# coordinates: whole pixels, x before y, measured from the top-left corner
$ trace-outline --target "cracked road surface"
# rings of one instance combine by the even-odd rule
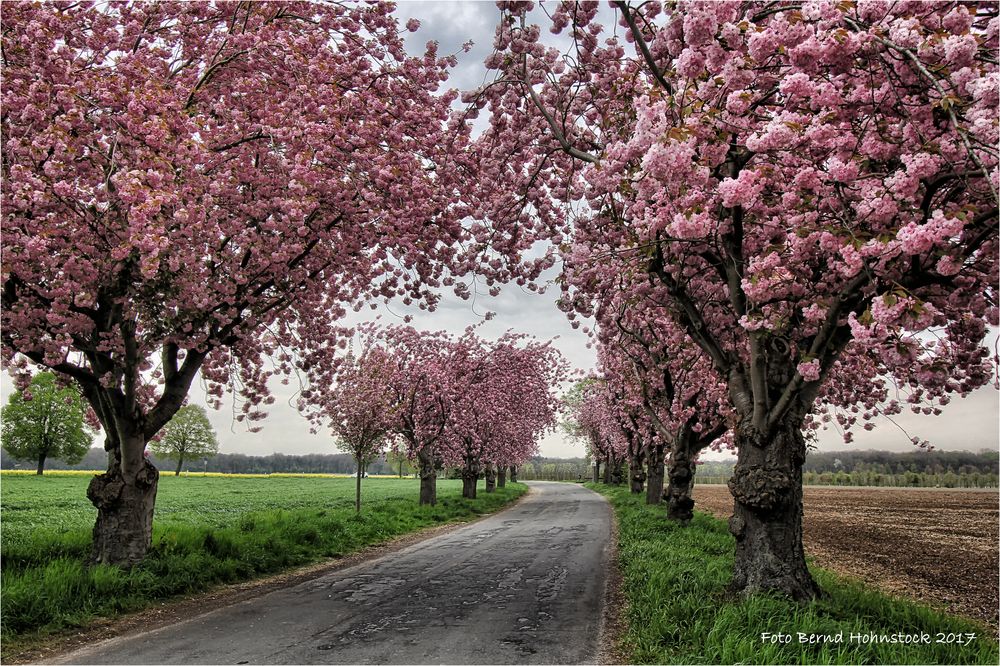
[[[610,533],[610,507],[601,496],[575,484],[532,482],[530,494],[513,508],[373,560],[149,632],[114,638],[62,656],[57,663],[92,664],[421,664],[596,663]]]

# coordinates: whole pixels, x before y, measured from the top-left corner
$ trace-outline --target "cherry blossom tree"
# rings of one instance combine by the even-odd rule
[[[2,269],[3,363],[25,382],[31,365],[47,367],[76,381],[104,427],[110,468],[91,482],[87,495],[98,509],[93,556],[99,562],[134,564],[149,548],[158,472],[142,455],[146,444],[177,411],[199,373],[214,400],[228,390],[243,399],[239,420],[256,421],[269,401],[268,379],[300,367],[319,373],[339,343],[338,324],[347,307],[375,298],[401,297],[433,308],[436,288],[476,264],[483,246],[461,251],[463,207],[453,205],[468,174],[449,154],[461,151],[469,125],[450,116],[454,92],[437,93],[455,58],[438,56],[433,42],[422,57],[407,57],[390,4],[278,3],[23,3],[6,4],[2,18],[4,76],[2,130],[4,263]],[[491,262],[504,253],[501,232]]]
[[[619,419],[623,428],[633,432],[626,437],[645,442],[651,467],[651,485],[663,491],[663,454],[666,459],[668,517],[682,523],[688,523],[693,516],[694,501],[692,491],[698,455],[709,446],[720,450],[724,445],[723,438],[733,425],[732,411],[727,408],[726,386],[715,375],[706,356],[671,319],[665,317],[651,302],[623,299],[624,290],[619,290],[602,302],[598,312],[599,365],[609,385],[615,387],[615,400],[628,419]],[[656,503],[660,498],[646,497]]]
[[[475,498],[479,471],[485,472],[486,492],[494,492],[500,470],[519,465],[537,452],[538,438],[555,425],[558,402],[554,390],[567,376],[567,364],[551,344],[538,342],[521,335],[508,332],[495,341],[480,340],[472,331],[467,331],[460,341],[463,351],[461,360],[450,365],[455,373],[456,406],[449,429],[449,436],[455,439],[461,456],[457,462],[463,469],[463,496]]]
[[[391,355],[379,346],[363,350],[359,356],[349,355],[339,368],[337,385],[325,396],[324,407],[331,428],[337,439],[337,447],[353,456],[356,465],[356,513],[360,514],[362,479],[369,464],[384,452],[393,426],[396,408],[389,390],[391,374],[393,370]]]
[[[727,390],[739,460],[730,487],[737,504],[729,526],[737,541],[733,589],[744,594],[768,589],[806,600],[819,592],[805,565],[801,540],[801,466],[805,456],[805,435],[817,404],[861,400],[864,411],[896,412],[906,400],[920,411],[989,382],[996,370],[983,343],[987,325],[997,325],[998,97],[997,47],[1000,21],[995,3],[836,2],[831,0],[790,4],[767,2],[614,3],[622,40],[596,21],[597,4],[560,3],[547,16],[552,32],[569,34],[567,54],[540,43],[541,28],[530,21],[531,3],[501,3],[494,53],[486,63],[498,71],[496,80],[465,97],[474,110],[489,108],[492,126],[478,142],[484,181],[511,183],[507,190],[476,205],[479,217],[520,221],[538,234],[546,228],[565,259],[563,307],[576,314],[593,313],[593,284],[627,260],[668,294],[662,309],[702,351]],[[895,385],[877,390],[873,377]],[[846,368],[867,368],[857,380]]]
[[[416,460],[420,479],[419,504],[436,505],[436,485],[437,471],[443,468],[445,461],[457,459],[454,439],[448,437],[448,427],[455,404],[454,377],[449,366],[458,355],[457,344],[453,337],[443,332],[420,331],[410,326],[370,327],[364,331],[365,346],[381,345],[389,356],[388,396],[393,407],[392,431],[401,438],[408,456],[412,460]]]
[[[591,376],[579,383],[564,402],[564,411],[568,417],[563,426],[569,434],[584,441],[594,465],[594,482],[601,478],[600,469],[604,465],[603,482],[610,484],[619,484],[622,480],[622,465],[629,453],[629,441],[616,412],[619,408],[605,378],[601,376]]]

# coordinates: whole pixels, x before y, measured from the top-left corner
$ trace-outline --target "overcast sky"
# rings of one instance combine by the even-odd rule
[[[545,339],[556,338],[555,344],[575,368],[589,371],[595,364],[594,351],[587,348],[588,336],[570,327],[564,315],[554,306],[559,287],[553,286],[541,296],[509,284],[497,298],[479,295],[474,304],[446,293],[440,306],[433,314],[414,310],[413,326],[435,330],[445,329],[458,333],[471,324],[481,323],[484,312],[493,311],[497,316],[479,329],[481,336],[496,337],[509,328]],[[482,64],[492,47],[493,32],[498,12],[493,2],[400,2],[400,25],[411,17],[421,20],[421,29],[407,36],[407,48],[414,54],[422,53],[427,41],[438,41],[440,54],[458,53],[459,62],[449,85],[464,91],[482,85],[487,74]],[[295,454],[335,452],[333,440],[328,434],[311,435],[307,423],[293,407],[295,386],[272,385],[276,399],[260,433],[247,433],[244,425],[233,423],[231,402],[219,412],[210,411],[210,417],[218,433],[222,452],[261,455],[276,452]],[[999,444],[997,416],[1000,411],[1000,393],[988,386],[967,399],[955,399],[941,417],[920,417],[907,413],[897,418],[897,422],[911,434],[927,439],[939,449],[998,449]],[[849,446],[856,449],[873,448],[903,451],[914,449],[906,434],[884,419],[873,432],[856,431],[854,444],[846,445],[834,430],[820,435],[819,447],[832,450]],[[584,456],[584,446],[554,433],[540,442],[543,456]],[[376,313],[386,322],[400,322],[405,309],[380,307]],[[205,404],[204,390],[196,384],[189,399],[194,404]],[[5,374],[0,381],[4,403],[13,385]],[[471,39],[475,44],[469,53],[461,53],[461,45]],[[543,40],[555,39],[543,29]],[[614,23],[605,20],[605,25],[611,30]]]

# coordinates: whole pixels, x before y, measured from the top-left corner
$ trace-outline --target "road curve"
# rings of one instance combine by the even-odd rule
[[[482,664],[596,663],[610,533],[610,508],[601,496],[575,484],[532,482],[530,495],[514,507],[477,522],[370,561],[149,632],[111,639],[61,656],[55,663],[94,664]]]

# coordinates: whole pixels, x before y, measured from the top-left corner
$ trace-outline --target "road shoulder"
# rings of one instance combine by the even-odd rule
[[[616,665],[629,663],[622,647],[624,637],[627,631],[626,600],[623,589],[623,579],[619,565],[619,527],[616,513],[608,501],[610,516],[610,526],[607,549],[605,587],[602,613],[598,635],[598,651],[596,657],[596,664],[611,664]],[[601,495],[606,502],[608,499]]]

